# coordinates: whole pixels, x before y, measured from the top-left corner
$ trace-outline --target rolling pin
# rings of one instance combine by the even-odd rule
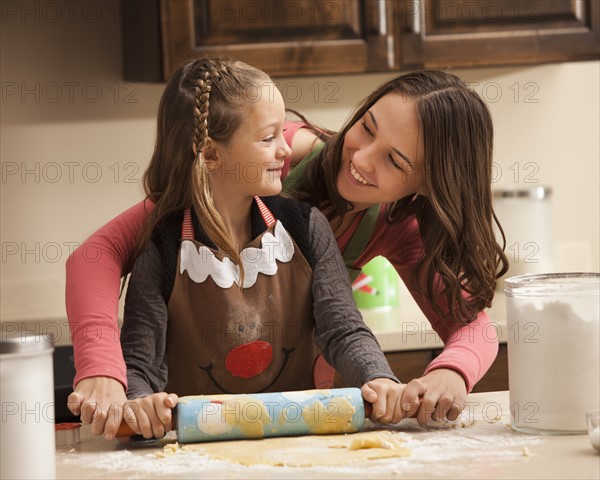
[[[370,405],[364,403],[359,388],[328,389],[252,394],[192,396],[180,397],[174,410],[173,421],[179,443],[186,443],[315,434],[333,434],[352,433],[362,430],[365,420],[370,414]],[[117,433],[117,437],[136,435],[124,420]]]

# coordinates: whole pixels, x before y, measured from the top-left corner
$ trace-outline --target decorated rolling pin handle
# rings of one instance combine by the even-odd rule
[[[331,434],[352,433],[362,430],[365,419],[371,415],[371,405],[363,401],[359,388],[344,388],[257,394],[194,396],[180,397],[174,412],[174,427],[177,432],[178,442],[184,443],[315,434]],[[117,437],[136,435],[124,421],[117,432]]]

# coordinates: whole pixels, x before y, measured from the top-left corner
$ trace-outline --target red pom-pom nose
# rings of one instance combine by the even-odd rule
[[[243,378],[251,378],[260,374],[271,364],[273,354],[271,345],[267,342],[261,341],[254,341],[234,348],[228,354],[225,361],[225,365],[227,369],[233,376],[237,376]]]

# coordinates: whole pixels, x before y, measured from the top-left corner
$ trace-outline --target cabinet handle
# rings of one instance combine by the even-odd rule
[[[383,39],[385,43],[385,48],[387,64],[388,68],[394,68],[396,64],[395,55],[395,46],[393,34],[393,25],[392,28],[392,32],[389,31],[388,26],[388,21],[389,21],[387,8],[389,0],[377,0],[378,10],[378,20],[377,35],[384,38]]]
[[[379,25],[379,34],[383,36],[387,35],[387,9],[386,0],[378,0]]]
[[[419,35],[421,32],[421,10],[422,6],[421,0],[411,0],[411,9],[412,13],[411,24],[411,30],[413,34]]]

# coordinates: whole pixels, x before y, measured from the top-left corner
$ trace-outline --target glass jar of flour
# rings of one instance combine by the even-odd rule
[[[554,434],[587,433],[585,412],[600,408],[600,273],[556,273],[550,274],[517,276],[506,279],[507,329],[510,405],[513,429],[527,433],[545,433]]]

